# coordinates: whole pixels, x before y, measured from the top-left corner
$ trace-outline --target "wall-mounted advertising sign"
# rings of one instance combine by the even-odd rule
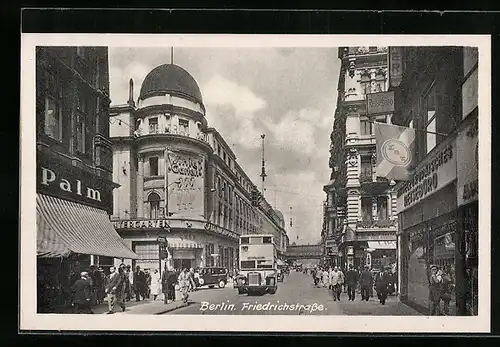
[[[389,47],[389,82],[391,87],[398,87],[401,82],[403,73],[403,60],[402,62],[403,48],[401,47]]]
[[[159,220],[126,220],[113,222],[114,228],[117,229],[162,229],[170,232],[170,227],[167,220]]]
[[[114,183],[68,163],[57,157],[48,155],[38,150],[36,157],[37,163],[37,193],[49,195],[56,197],[73,201],[105,210],[110,214],[113,210],[113,200],[112,191],[114,187],[119,186]]]
[[[167,149],[165,152],[166,164],[167,168],[166,183],[168,199],[168,212],[183,216],[204,216],[204,187],[205,165],[205,160],[203,156],[197,154],[178,151],[172,151]]]
[[[393,113],[394,111],[394,94],[393,90],[388,92],[375,93],[367,94],[367,114],[370,115]]]
[[[397,201],[398,211],[403,211],[411,207],[439,190],[450,183],[457,178],[457,146],[455,140],[434,152],[431,158],[425,159],[425,163],[421,165],[417,168],[416,172],[410,180],[397,191]]]
[[[457,201],[458,207],[477,200],[479,191],[479,182],[478,178],[479,162],[478,151],[479,147],[478,134],[478,120],[476,116],[470,124],[458,133],[457,138],[457,151],[462,154],[457,159]]]
[[[206,223],[204,227],[207,231],[213,232],[223,236],[229,237],[234,239],[238,239],[239,235],[232,231],[221,227],[215,224],[211,223]]]

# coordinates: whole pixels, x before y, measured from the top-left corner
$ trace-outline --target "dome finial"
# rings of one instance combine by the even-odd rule
[[[172,46],[170,49],[171,57],[170,55],[171,60],[170,58],[170,64],[174,64],[174,49]]]

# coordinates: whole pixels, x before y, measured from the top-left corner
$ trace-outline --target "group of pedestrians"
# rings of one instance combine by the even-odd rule
[[[380,304],[385,305],[388,295],[395,291],[395,277],[391,272],[391,267],[386,267],[381,271],[375,275],[370,270],[369,266],[365,266],[362,271],[356,271],[351,263],[349,269],[345,274],[342,270],[335,266],[328,269],[319,267],[312,270],[314,286],[319,287],[323,287],[331,289],[334,301],[340,300],[343,289],[347,292],[349,301],[354,301],[356,296],[356,292],[359,287],[361,296],[361,301],[368,301],[372,296],[374,286]]]

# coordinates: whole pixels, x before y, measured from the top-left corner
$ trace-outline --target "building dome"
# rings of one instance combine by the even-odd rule
[[[279,210],[275,209],[274,210],[275,214],[277,215],[280,220],[284,221],[284,217],[283,215]]]
[[[165,64],[157,67],[150,71],[143,81],[140,92],[139,100],[143,100],[149,97],[162,95],[166,94],[170,94],[188,99],[199,103],[203,105],[202,96],[198,85],[194,78],[184,69],[174,64]]]

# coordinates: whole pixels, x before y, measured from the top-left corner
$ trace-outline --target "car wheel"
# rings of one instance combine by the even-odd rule
[[[238,294],[244,294],[245,293],[243,289],[242,288],[238,288]]]
[[[223,289],[226,285],[225,281],[221,280],[218,282],[218,287],[222,289],[222,287]]]
[[[269,293],[273,295],[274,294],[276,293],[276,288],[271,288],[273,289],[269,289]]]

